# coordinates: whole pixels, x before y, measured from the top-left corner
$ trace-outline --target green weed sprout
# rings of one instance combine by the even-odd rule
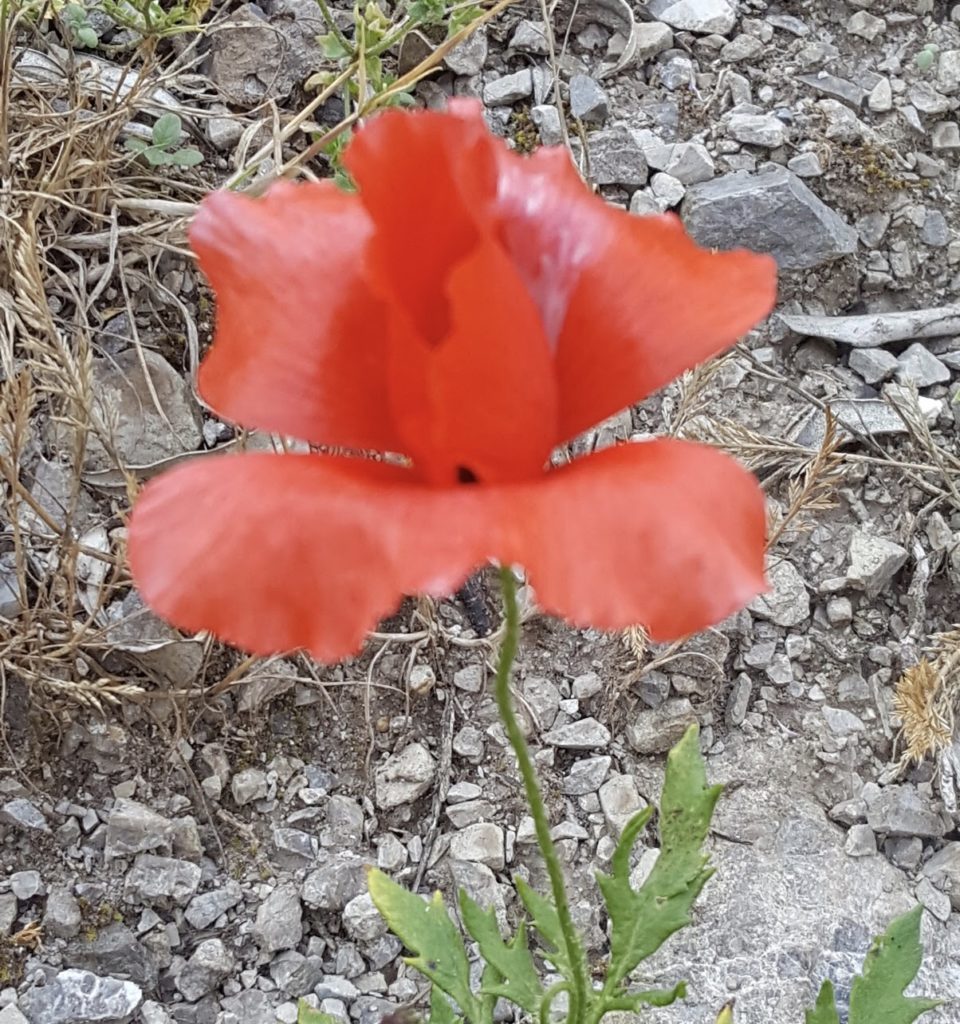
[[[179,148],[183,137],[181,118],[171,111],[160,116],[153,126],[151,143],[137,137],[129,137],[125,143],[128,150],[144,159],[152,166],[162,166],[169,165],[185,168],[196,166],[203,160],[203,154],[194,147]]]

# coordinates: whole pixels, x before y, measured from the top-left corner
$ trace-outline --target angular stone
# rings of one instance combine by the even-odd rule
[[[665,753],[681,739],[689,726],[698,721],[696,713],[687,698],[676,698],[667,701],[658,708],[636,713],[626,729],[627,740],[634,750],[643,755]]]
[[[855,857],[873,856],[877,851],[877,844],[876,837],[871,827],[867,824],[857,824],[852,826],[848,832],[844,846],[844,850],[848,856]]]
[[[674,37],[672,29],[666,24],[655,21],[641,21],[635,25],[636,59],[641,62],[648,61],[660,53],[672,48],[674,44]]]
[[[485,864],[493,870],[502,870],[505,866],[505,843],[503,830],[499,825],[481,821],[455,833],[451,837],[449,855],[456,860],[473,861]]]
[[[444,60],[447,66],[454,74],[468,76],[479,74],[486,62],[488,50],[488,41],[485,27],[480,27],[469,35],[465,40],[449,51]]]
[[[10,891],[22,902],[30,900],[45,891],[40,873],[35,870],[26,870],[11,873],[9,877]]]
[[[391,757],[375,771],[375,793],[377,806],[385,810],[413,802],[430,790],[436,770],[434,759],[421,743],[413,743]]]
[[[566,795],[578,796],[596,792],[603,783],[609,772],[612,761],[611,756],[601,755],[593,757],[582,759],[573,763],[562,783],[561,789]]]
[[[866,383],[873,384],[880,383],[891,378],[900,366],[898,360],[892,353],[880,348],[856,348],[851,351],[849,358],[849,366],[863,378]]]
[[[950,369],[920,342],[914,342],[897,358],[897,380],[902,383],[912,383],[919,388],[924,388],[941,383],[948,383],[951,378]]]
[[[908,785],[893,785],[885,787],[868,802],[867,822],[874,832],[888,836],[916,836],[922,838],[941,838],[946,830],[941,817],[926,800],[921,797],[915,787]]]
[[[129,928],[118,922],[100,930],[91,938],[76,939],[67,948],[64,954],[64,966],[83,969],[99,976],[132,981],[143,989],[152,990],[157,986],[158,966],[156,960],[140,942]]]
[[[24,1015],[23,1015],[15,1004],[11,1003],[0,1009],[0,1024],[31,1024]]]
[[[588,124],[600,124],[607,119],[609,109],[606,93],[596,80],[587,75],[576,74],[571,77],[569,85],[569,99],[571,112],[574,117]]]
[[[341,852],[330,856],[328,860],[305,878],[301,891],[301,897],[304,903],[312,909],[331,911],[342,911],[349,901],[366,890],[366,861],[352,853]]]
[[[841,102],[848,105],[856,110],[861,107],[866,96],[866,91],[854,83],[824,71],[811,74],[797,75],[796,81],[809,86],[822,95],[832,100]]]
[[[628,822],[640,811],[646,807],[646,803],[639,794],[634,777],[627,775],[614,775],[601,786],[598,793],[600,805],[608,826],[615,835],[619,836]]]
[[[595,131],[588,136],[587,145],[590,157],[590,171],[594,181],[599,185],[622,185],[627,188],[639,188],[646,183],[648,175],[647,161],[637,139],[631,131],[622,127]]]
[[[144,805],[129,799],[118,799],[108,817],[105,837],[104,858],[107,862],[117,857],[127,857],[133,854],[158,850],[168,853],[172,848],[173,823]]]
[[[58,885],[52,887],[48,895],[43,918],[44,933],[52,938],[71,939],[79,933],[81,922],[81,913],[79,905],[69,887]]]
[[[240,807],[256,800],[264,799],[268,793],[268,784],[265,772],[255,768],[247,768],[236,773],[231,780],[231,793],[235,802]]]
[[[387,924],[377,909],[369,893],[362,893],[351,900],[343,910],[342,921],[348,935],[357,942],[371,943],[387,933]]]
[[[686,227],[700,245],[722,249],[744,246],[755,251],[773,254],[782,269],[792,270],[816,268],[857,250],[857,233],[818,198],[800,179],[785,168],[775,168],[754,176],[738,172],[696,185],[688,190],[681,212]]]
[[[867,104],[870,110],[876,113],[882,113],[889,112],[893,106],[893,96],[892,87],[889,79],[884,77],[878,81],[869,94]]]
[[[609,730],[593,717],[571,722],[543,734],[543,741],[547,744],[565,749],[582,750],[602,748],[608,745],[611,737]]]
[[[513,50],[518,50],[543,56],[549,55],[550,50],[549,39],[544,23],[540,21],[523,20],[518,23],[508,47]]]
[[[50,828],[44,815],[32,802],[24,798],[17,798],[4,803],[0,810],[0,822],[28,831],[49,832]]]
[[[802,577],[792,562],[782,559],[773,563],[768,572],[770,590],[754,599],[747,608],[756,617],[769,620],[780,626],[789,627],[797,626],[810,616],[810,597]]]
[[[242,894],[240,886],[236,881],[230,879],[223,882],[218,887],[207,892],[197,894],[190,901],[185,911],[184,915],[189,924],[200,932],[212,925],[225,913],[241,902]]]
[[[648,0],[647,9],[650,15],[675,29],[704,34],[712,34],[727,35],[736,25],[736,11],[727,0]]]
[[[186,905],[197,890],[201,876],[200,866],[187,861],[141,853],[125,877],[124,895],[127,902],[151,904],[155,902],[162,903],[169,901],[181,906]]]
[[[285,883],[278,886],[261,904],[258,910],[254,927],[254,935],[263,952],[272,953],[297,947],[302,937],[302,909],[299,890],[293,883]]]
[[[854,13],[848,20],[846,28],[848,33],[873,42],[887,30],[887,22],[881,17],[876,16],[865,10],[861,10]]]
[[[524,705],[532,711],[536,718],[536,724],[540,730],[550,729],[553,725],[559,710],[561,698],[560,692],[554,683],[547,679],[539,677],[530,677],[525,679],[521,687],[523,696]]]
[[[232,972],[234,965],[234,958],[221,940],[216,938],[210,938],[200,942],[176,979],[177,989],[187,1002],[196,1002],[216,989]]]
[[[488,107],[509,106],[532,95],[533,89],[533,81],[532,72],[528,67],[517,72],[503,76],[487,83],[483,89],[483,101]]]
[[[929,879],[931,883],[948,896],[954,909],[960,911],[960,842],[948,842],[923,865],[923,874]]]
[[[849,565],[846,576],[848,585],[865,591],[869,598],[877,597],[890,583],[906,562],[908,558],[908,552],[899,545],[875,534],[857,530],[852,537],[849,550]]]
[[[740,673],[735,680],[728,698],[726,708],[726,721],[730,726],[735,727],[742,725],[748,711],[752,694],[752,682],[749,675],[745,673]]]
[[[725,124],[727,132],[733,139],[744,144],[773,148],[783,145],[786,139],[786,126],[775,114],[754,114],[733,112],[727,118]]]
[[[952,907],[949,897],[933,886],[928,878],[922,878],[916,887],[915,894],[918,902],[938,920],[945,923],[950,919]]]
[[[100,977],[84,970],[70,969],[60,971],[52,981],[43,986],[29,989],[20,996],[19,1007],[32,1024],[130,1024],[143,1001],[142,990],[132,982]]]

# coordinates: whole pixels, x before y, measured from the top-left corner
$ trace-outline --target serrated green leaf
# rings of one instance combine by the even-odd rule
[[[434,986],[431,989],[431,1008],[427,1024],[461,1024],[462,1018],[458,1016],[448,999],[442,993],[438,987]]]
[[[632,889],[629,879],[630,851],[646,820],[640,814],[628,824],[614,855],[610,875],[599,873],[597,877],[609,915],[611,928],[611,956],[606,986],[610,991],[632,972],[640,962],[656,951],[669,936],[688,923],[691,906],[713,872],[706,867],[708,859],[701,849],[722,786],[707,786],[704,766],[699,747],[699,729],[693,724],[681,740],[669,753],[659,815],[660,855],[648,878],[638,892]]]
[[[866,957],[862,974],[853,980],[851,992],[849,1024],[909,1024],[922,1014],[940,1005],[940,1000],[904,996],[903,992],[916,976],[922,962],[922,947],[920,941],[920,927],[922,908],[919,904],[915,909],[894,920],[883,935],[875,939]]]
[[[339,37],[332,32],[317,37],[317,41],[321,47],[324,57],[331,60],[339,60],[351,56],[350,51],[344,47]]]
[[[687,992],[686,983],[681,981],[672,989],[668,990],[658,989],[635,992],[619,996],[607,1003],[605,1012],[622,1011],[638,1013],[648,1006],[661,1007],[670,1005],[678,999],[686,997]]]
[[[303,1000],[300,1000],[298,1006],[298,1013],[297,1024],[340,1024],[338,1018],[320,1011],[312,1007]]]
[[[805,1011],[805,1024],[839,1024],[839,1017],[836,1009],[833,985],[828,978],[823,983],[820,989],[814,1009]]]
[[[484,976],[481,990],[483,994],[505,997],[533,1016],[539,1012],[544,992],[526,941],[526,927],[522,921],[514,939],[507,943],[501,937],[494,910],[490,908],[485,911],[461,889],[460,896],[460,909],[465,928],[477,944],[484,961],[495,969],[498,978]]]
[[[515,877],[514,884],[536,930],[549,947],[543,954],[569,981],[573,973],[567,956],[557,912],[553,904],[531,887],[521,877]]]
[[[368,888],[374,903],[391,930],[416,956],[405,960],[451,997],[472,1024],[482,1024],[481,1004],[470,989],[468,960],[461,935],[449,915],[439,892],[428,902],[393,881],[381,871],[373,869],[368,872]]]
[[[169,149],[174,147],[180,142],[182,135],[182,126],[180,117],[176,113],[168,112],[160,116],[155,123],[152,130],[153,145],[162,149]]]
[[[187,168],[195,166],[202,162],[203,158],[202,152],[192,146],[174,151],[171,155],[171,161],[177,166]]]

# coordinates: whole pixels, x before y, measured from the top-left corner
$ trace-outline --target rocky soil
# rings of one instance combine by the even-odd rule
[[[606,197],[638,214],[676,210],[701,244],[773,252],[782,270],[779,313],[731,355],[598,429],[582,447],[663,430],[721,443],[757,470],[769,493],[775,539],[769,556],[772,592],[721,626],[678,647],[660,648],[528,617],[516,683],[592,958],[605,952],[605,924],[591,872],[606,865],[623,822],[660,793],[664,752],[697,720],[711,778],[728,784],[709,844],[716,869],[694,921],[648,964],[644,981],[690,980],[690,998],[648,1020],[706,1024],[734,996],[738,1024],[799,1021],[825,976],[844,992],[874,933],[919,900],[927,958],[916,990],[954,1000],[924,1020],[960,1023],[960,841],[955,792],[930,761],[898,770],[894,683],[933,644],[947,689],[960,639],[935,640],[960,622],[960,225],[960,5],[936,0],[649,0],[625,10],[610,0],[554,8],[555,63],[538,6],[515,3],[461,48],[415,94],[431,107],[453,94],[481,97],[493,127],[520,149],[569,141],[586,176]],[[72,291],[59,287],[102,244],[80,240],[50,243],[46,301],[62,326],[82,307],[89,326],[93,404],[110,431],[76,463],[71,428],[38,402],[18,472],[30,500],[11,497],[0,564],[5,758],[0,783],[0,1024],[293,1024],[301,996],[342,1020],[370,1024],[425,995],[364,892],[367,863],[420,890],[464,888],[507,920],[517,914],[509,876],[540,878],[531,829],[487,684],[494,652],[460,602],[410,602],[355,663],[324,671],[302,659],[247,663],[202,639],[182,638],[148,616],[110,556],[121,550],[125,490],[118,463],[142,478],[170,461],[239,442],[197,403],[188,373],[210,330],[209,296],[180,246],[155,246],[136,288],[106,259]],[[164,199],[190,203],[234,169],[305,102],[303,81],[326,64],[315,38],[324,24],[311,0],[269,0],[237,6],[196,48],[189,73],[164,82],[206,158],[197,171],[170,171]],[[36,610],[58,599],[65,532],[84,545],[70,582],[74,626],[53,628]],[[37,79],[37,57],[19,50],[12,95],[57,97],[57,76]],[[119,204],[115,230],[150,235],[141,207]],[[59,52],[54,28],[18,39],[34,54]],[[652,830],[639,850],[638,873],[657,853]],[[100,21],[103,61],[121,32]],[[336,100],[314,113],[317,125],[337,122]],[[558,75],[564,120],[553,100]]]

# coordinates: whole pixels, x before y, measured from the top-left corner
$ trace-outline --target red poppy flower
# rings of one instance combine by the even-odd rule
[[[657,640],[685,635],[722,619],[763,589],[764,501],[752,475],[709,447],[668,439],[623,445],[550,469],[550,451],[727,347],[770,311],[776,290],[773,261],[748,252],[714,253],[696,247],[673,216],[636,218],[590,194],[560,149],[520,158],[487,131],[478,105],[458,101],[446,112],[384,113],[358,132],[345,157],[360,192],[346,195],[329,183],[277,184],[259,201],[223,191],[207,197],[194,221],[190,239],[216,294],[218,318],[215,341],[199,373],[199,389],[213,410],[239,424],[320,444],[403,454],[405,465],[321,455],[246,454],[209,458],[170,471],[147,485],[131,517],[128,552],[135,582],[155,611],[188,631],[206,630],[255,653],[305,648],[325,662],[348,656],[406,594],[449,595],[488,559],[525,566],[541,607],[576,624],[615,629],[642,622]]]

